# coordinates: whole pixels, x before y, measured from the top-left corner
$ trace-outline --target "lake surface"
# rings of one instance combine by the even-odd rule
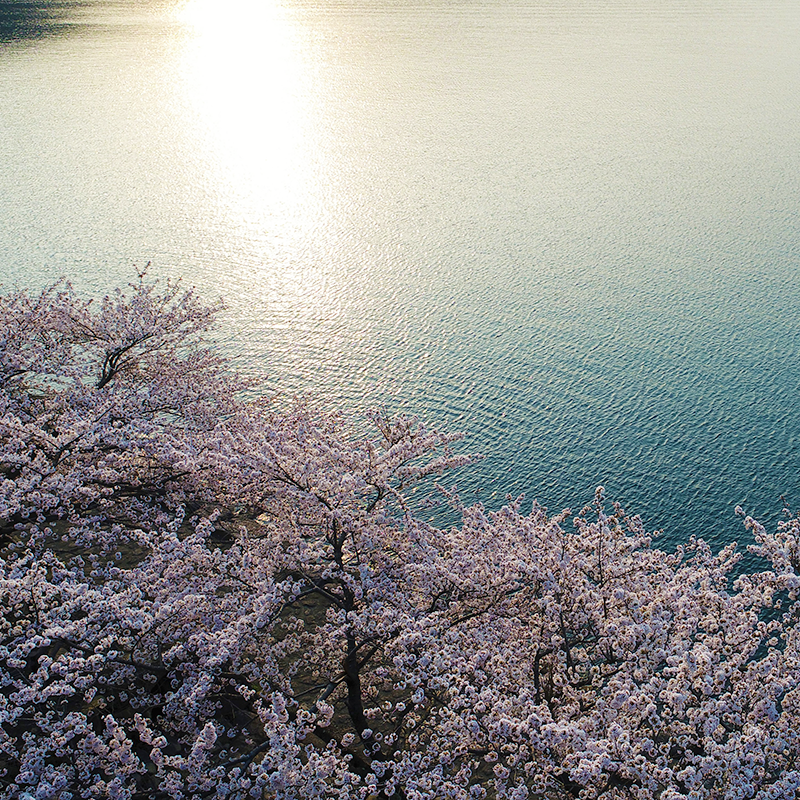
[[[396,2],[389,0],[215,0],[87,2],[0,2],[0,282],[38,287],[65,274],[84,292],[103,291],[133,277],[132,265],[153,261],[153,275],[176,276],[229,304],[218,335],[243,371],[265,374],[268,387],[358,409],[379,402],[468,433],[468,448],[487,457],[457,481],[464,497],[497,506],[510,491],[556,509],[582,506],[599,483],[673,543],[699,534],[716,544],[745,537],[732,509],[738,503],[763,520],[778,518],[781,494],[800,508],[800,5],[794,0],[759,1],[531,0]]]

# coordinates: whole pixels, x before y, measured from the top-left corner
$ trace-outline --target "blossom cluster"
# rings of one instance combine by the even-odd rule
[[[492,513],[435,487],[432,478],[471,460],[451,449],[459,437],[426,427],[415,418],[368,412],[370,431],[308,402],[257,399],[206,339],[217,311],[177,284],[160,285],[143,274],[132,285],[96,303],[83,301],[64,283],[36,295],[16,290],[0,300],[0,799],[99,798],[184,800],[205,798],[472,799],[638,798],[642,800],[787,800],[800,795],[800,520],[789,513],[773,534],[742,513],[762,570],[747,573],[735,543],[716,553],[695,536],[670,553],[654,546],[641,521],[598,493],[586,509],[552,515],[514,499]],[[427,512],[419,494],[440,495],[451,505],[450,524]]]

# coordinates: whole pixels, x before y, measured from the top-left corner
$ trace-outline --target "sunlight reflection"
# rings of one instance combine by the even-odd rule
[[[272,0],[189,0],[179,9],[179,18],[189,32],[184,61],[184,78],[190,107],[196,115],[200,147],[206,152],[209,187],[237,230],[238,242],[230,242],[233,257],[239,247],[242,251],[241,265],[249,261],[248,276],[241,275],[231,283],[251,282],[251,291],[274,307],[307,318],[327,313],[330,276],[299,262],[297,250],[317,236],[325,190],[314,131],[315,122],[313,69],[302,27],[287,8]],[[262,265],[253,269],[254,260]]]
[[[187,79],[195,105],[215,139],[228,168],[235,172],[237,181],[244,179],[254,186],[271,185],[285,190],[291,172],[298,166],[302,129],[302,61],[290,22],[280,7],[265,0],[190,0],[180,11],[181,19],[194,30],[195,38],[187,53]]]

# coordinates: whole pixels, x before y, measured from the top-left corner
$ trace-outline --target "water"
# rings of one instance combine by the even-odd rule
[[[794,0],[702,2],[474,0],[417,4],[375,0],[215,0],[0,4],[0,281],[37,287],[66,274],[84,291],[100,292],[133,276],[132,265],[153,261],[155,274],[177,276],[228,303],[219,338],[243,371],[265,374],[267,386],[355,409],[379,402],[464,431],[485,459],[458,480],[463,496],[497,506],[510,491],[556,509],[581,506],[599,482],[673,544],[697,533],[717,544],[745,537],[731,510],[737,502],[764,520],[778,517],[781,494],[800,507],[798,212],[800,205],[800,8]]]

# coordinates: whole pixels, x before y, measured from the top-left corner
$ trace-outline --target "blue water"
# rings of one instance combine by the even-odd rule
[[[357,410],[377,402],[468,433],[468,448],[487,457],[456,479],[463,496],[497,506],[509,491],[556,509],[582,506],[599,483],[672,543],[700,534],[716,545],[744,535],[731,510],[737,503],[768,522],[780,516],[780,494],[800,508],[799,387],[800,7],[796,2],[530,2],[449,2],[214,0],[0,4],[0,281],[37,287],[66,274],[85,292],[102,291],[133,276],[131,265],[152,261],[154,275],[176,276],[229,303],[218,336],[241,370],[265,376],[266,387]]]

